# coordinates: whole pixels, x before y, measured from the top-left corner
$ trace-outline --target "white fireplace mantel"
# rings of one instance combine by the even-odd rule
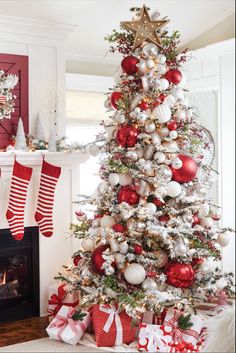
[[[34,218],[34,214],[36,209],[42,161],[42,154],[45,154],[45,160],[50,163],[61,167],[62,171],[56,189],[53,215],[54,223],[54,235],[50,238],[46,238],[40,234],[39,246],[40,270],[40,314],[44,316],[47,312],[48,287],[53,281],[53,279],[62,268],[62,264],[68,264],[71,260],[71,256],[76,248],[76,243],[74,239],[68,235],[69,230],[69,226],[73,218],[73,210],[72,203],[77,200],[77,196],[80,192],[80,166],[88,160],[90,154],[79,152],[56,152],[54,153],[41,151],[39,152],[16,152],[17,161],[22,164],[33,168],[33,172],[28,191],[25,212],[25,227],[33,226],[37,226]],[[8,224],[5,215],[8,204],[11,179],[14,160],[14,152],[0,152],[0,159],[1,176],[0,185],[0,234],[2,229],[8,228]]]

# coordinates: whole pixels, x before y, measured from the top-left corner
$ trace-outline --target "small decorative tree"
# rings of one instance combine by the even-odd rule
[[[25,134],[22,120],[23,119],[19,118],[17,131],[16,136],[15,150],[23,151],[27,151],[27,147]]]

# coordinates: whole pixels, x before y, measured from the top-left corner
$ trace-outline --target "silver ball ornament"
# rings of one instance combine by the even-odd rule
[[[179,169],[181,168],[183,164],[181,160],[180,159],[176,157],[176,158],[173,159],[171,163],[171,166],[175,169]]]
[[[141,285],[143,290],[146,291],[151,291],[156,290],[158,289],[158,285],[156,281],[154,279],[150,278],[146,278],[142,283],[142,285]]]

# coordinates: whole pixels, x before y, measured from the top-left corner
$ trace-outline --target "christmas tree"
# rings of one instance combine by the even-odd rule
[[[151,311],[158,314],[166,307],[196,308],[199,303],[208,302],[211,297],[218,297],[224,293],[230,297],[232,282],[231,274],[222,273],[217,263],[221,260],[221,247],[228,245],[230,229],[219,228],[219,207],[212,201],[208,199],[207,192],[212,186],[212,176],[215,172],[205,157],[210,145],[205,129],[197,123],[197,119],[181,85],[182,77],[182,66],[187,59],[188,51],[178,51],[180,36],[177,30],[170,35],[165,28],[169,20],[159,18],[159,13],[150,14],[145,6],[141,9],[135,7],[133,21],[121,22],[121,30],[115,31],[106,38],[111,44],[111,51],[124,54],[121,63],[122,72],[105,105],[110,112],[111,123],[104,127],[108,130],[108,137],[101,148],[100,169],[101,181],[91,202],[96,206],[96,211],[93,219],[88,219],[82,207],[77,213],[79,223],[71,225],[72,234],[81,239],[81,247],[73,256],[73,265],[66,267],[66,272],[56,277],[70,285],[73,289],[82,291],[82,306],[87,307],[97,303],[116,303],[132,317],[137,318],[144,312]]]
[[[19,118],[17,130],[16,137],[14,149],[16,150],[23,151],[27,151],[27,147],[25,134],[22,120],[23,119]]]

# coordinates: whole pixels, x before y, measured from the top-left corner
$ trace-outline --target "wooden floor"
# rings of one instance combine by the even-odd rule
[[[0,323],[0,347],[14,344],[32,340],[42,338],[47,336],[45,329],[48,325],[48,317],[44,317],[40,318],[38,317],[28,319],[9,323],[3,323],[5,324]]]

